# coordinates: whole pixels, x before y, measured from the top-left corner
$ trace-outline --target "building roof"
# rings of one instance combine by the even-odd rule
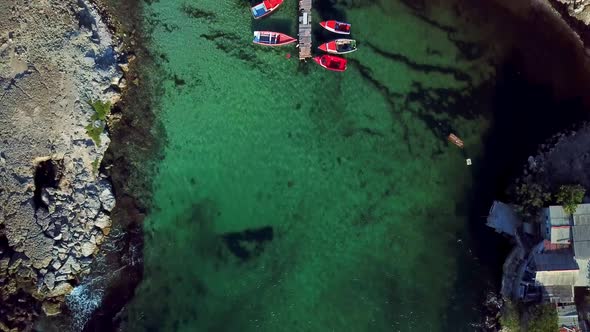
[[[590,204],[581,204],[577,206],[576,210],[573,215],[574,225],[590,225]]]
[[[550,239],[551,243],[558,244],[569,244],[571,240],[571,230],[570,226],[552,226],[550,232]]]
[[[544,252],[557,251],[563,251],[568,249],[569,247],[570,249],[570,244],[556,244],[552,243],[548,240],[544,240],[543,243],[543,250]]]
[[[535,276],[535,280],[538,285],[546,286],[565,285],[575,285],[578,275],[578,271],[576,270],[564,271],[537,271]]]
[[[573,270],[578,271],[579,269],[578,265],[573,256],[570,252],[551,252],[547,253],[542,253],[534,255],[534,260],[537,271],[569,271]]]
[[[578,277],[576,278],[576,282],[575,287],[590,287],[590,279],[589,260],[587,259],[579,259],[577,256],[576,259],[578,265],[580,269],[578,273]]]
[[[570,218],[569,214],[566,213],[562,206],[549,206],[547,210],[547,216],[550,222],[551,227],[552,226],[557,226],[570,225]]]
[[[536,268],[535,280],[537,284],[545,286],[564,285],[574,285],[577,281],[579,270],[578,265],[571,252],[551,252],[547,253],[539,253],[534,256],[534,261]]]
[[[550,286],[542,287],[542,294],[544,299],[548,300],[553,303],[572,303],[574,300],[574,291],[572,285],[556,285],[554,286]],[[575,311],[575,305],[574,307],[574,313]]]
[[[574,225],[572,230],[573,238],[573,244],[575,255],[576,257],[585,259],[586,258],[590,258],[590,224],[583,224],[581,225]]]
[[[499,201],[494,201],[494,202],[490,209],[486,225],[495,229],[499,233],[505,233],[509,235],[514,236],[517,228],[522,223],[520,219],[514,210],[510,205],[503,203]]]

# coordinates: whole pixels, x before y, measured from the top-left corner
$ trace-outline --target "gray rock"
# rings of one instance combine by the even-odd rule
[[[46,284],[49,289],[49,290],[53,290],[55,285],[55,274],[51,272],[49,272],[44,276],[44,280],[45,286]]]
[[[94,253],[98,248],[96,245],[96,244],[90,242],[86,242],[82,244],[81,248],[81,252],[82,256],[87,257],[88,257],[94,254]]]
[[[64,265],[61,263],[63,262],[58,259],[54,259],[53,263],[51,264],[53,265],[51,265],[54,270],[59,270],[62,265]]]
[[[102,230],[106,228],[111,226],[111,221],[108,217],[108,216],[101,212],[94,222],[94,225]]]
[[[101,203],[97,196],[88,196],[87,200],[85,201],[86,213],[88,218],[92,219],[96,218],[96,217],[100,211],[101,205]]]
[[[70,279],[68,275],[58,275],[57,277],[56,275],[55,281],[58,282],[65,281]]]
[[[115,203],[115,198],[110,188],[104,188],[100,193],[99,199],[102,204],[103,209],[109,212],[112,211],[115,206],[116,202]]]
[[[68,294],[73,290],[73,286],[71,284],[64,282],[60,282],[59,284],[55,285],[54,289],[48,294],[48,297],[52,297],[63,296]],[[57,277],[56,280],[54,281],[57,281]]]

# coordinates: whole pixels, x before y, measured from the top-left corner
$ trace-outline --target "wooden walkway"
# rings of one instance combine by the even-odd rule
[[[312,57],[312,34],[311,36],[312,29],[311,20],[312,0],[299,0],[299,30],[298,34],[299,42],[299,59],[304,60]]]

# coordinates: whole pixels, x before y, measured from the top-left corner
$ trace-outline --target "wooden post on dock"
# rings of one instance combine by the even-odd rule
[[[311,52],[312,46],[312,34],[311,36],[312,29],[311,20],[312,0],[299,0],[299,30],[298,34],[299,44],[299,59],[304,60],[312,56]]]

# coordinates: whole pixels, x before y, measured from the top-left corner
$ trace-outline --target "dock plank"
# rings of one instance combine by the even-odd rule
[[[299,31],[298,35],[299,43],[299,59],[304,60],[312,56],[312,23],[311,25],[312,19],[311,11],[312,9],[312,0],[299,0]]]

